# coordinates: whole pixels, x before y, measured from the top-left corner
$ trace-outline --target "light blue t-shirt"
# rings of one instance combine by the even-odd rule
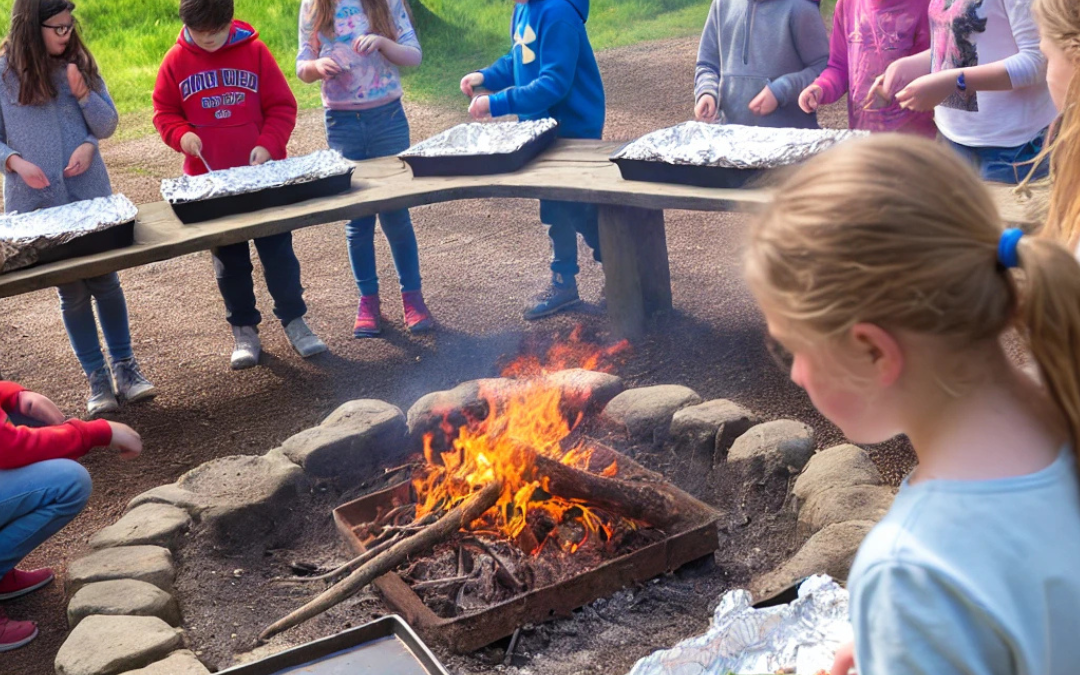
[[[916,485],[903,484],[887,516],[871,531],[860,548],[849,578],[852,621],[856,638],[856,662],[859,675],[1075,675],[1080,672],[1080,482],[1073,453],[1066,448],[1052,465],[1032,475],[989,481],[930,480]]]

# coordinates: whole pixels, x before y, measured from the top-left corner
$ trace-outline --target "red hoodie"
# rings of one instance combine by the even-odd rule
[[[19,394],[24,391],[23,387],[13,382],[0,381],[0,470],[14,469],[50,459],[76,459],[86,454],[91,448],[106,446],[112,441],[112,430],[106,420],[95,420],[89,423],[74,419],[61,424],[38,428],[15,426],[8,418],[7,412],[17,411]]]
[[[251,150],[257,146],[265,146],[273,159],[285,159],[287,143],[296,122],[297,104],[283,74],[266,46],[249,24],[235,20],[227,42],[215,52],[208,52],[191,41],[186,29],[182,29],[176,43],[167,53],[159,70],[153,94],[154,124],[164,141],[176,151],[181,151],[180,140],[186,132],[195,132],[203,142],[202,153],[212,169],[220,170],[249,164]],[[206,168],[197,157],[185,156],[184,173],[191,176],[206,173]]]

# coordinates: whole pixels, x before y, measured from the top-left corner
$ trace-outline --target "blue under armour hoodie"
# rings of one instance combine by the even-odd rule
[[[558,122],[560,137],[598,139],[602,135],[605,113],[605,98],[601,77],[585,26],[589,10],[589,0],[531,0],[515,6],[511,27],[512,51],[481,72],[485,88],[496,93],[490,96],[491,116],[518,115],[519,119],[530,120],[552,117]]]

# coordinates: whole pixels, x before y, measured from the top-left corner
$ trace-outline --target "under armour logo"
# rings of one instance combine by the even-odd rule
[[[530,25],[526,25],[524,35],[521,34],[520,30],[515,34],[514,41],[515,46],[520,46],[522,49],[522,64],[529,64],[536,60],[536,55],[534,51],[527,46],[536,42],[537,38],[536,34]]]

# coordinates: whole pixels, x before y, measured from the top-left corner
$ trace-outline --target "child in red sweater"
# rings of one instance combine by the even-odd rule
[[[55,404],[45,396],[26,390],[14,382],[0,381],[0,576],[0,600],[16,598],[45,586],[55,578],[52,570],[47,568],[29,571],[16,570],[17,563],[81,512],[91,493],[90,476],[82,466],[74,461],[96,446],[118,449],[123,459],[137,457],[143,448],[140,435],[126,425],[101,419],[85,422],[76,419],[66,420]],[[21,647],[35,638],[39,630],[32,621],[12,621],[0,609],[0,652]],[[50,426],[37,427],[15,426],[8,417],[10,412]]]
[[[185,153],[184,174],[191,175],[286,158],[286,146],[296,121],[297,103],[271,53],[250,25],[233,19],[233,0],[181,0],[179,12],[185,27],[161,64],[153,94],[154,123],[163,140],[173,149]],[[327,347],[310,329],[303,318],[307,311],[300,278],[300,266],[293,249],[291,231],[254,240],[274,304],[274,310],[295,350],[304,358],[326,351]],[[230,364],[234,370],[256,366],[261,350],[257,327],[262,318],[256,306],[248,241],[212,249],[217,281],[236,343]]]

